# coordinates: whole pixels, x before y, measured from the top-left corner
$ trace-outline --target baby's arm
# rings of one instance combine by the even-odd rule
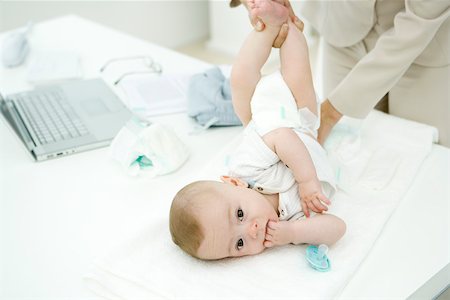
[[[332,245],[342,237],[346,230],[346,225],[343,220],[333,215],[327,214],[318,214],[312,217],[295,221],[283,221],[277,222],[271,221],[269,222],[264,244],[265,247],[271,247],[279,245],[292,244],[301,244],[305,243],[318,245],[321,244]]]
[[[234,110],[245,127],[250,122],[251,116],[250,102],[257,84],[261,77],[261,68],[267,60],[271,50],[273,42],[279,31],[279,26],[267,26],[265,30],[261,32],[253,31],[248,36],[240,50],[238,55],[233,65],[230,79],[231,83],[232,99]]]
[[[332,204],[323,194],[321,184],[317,177],[316,170],[309,153],[305,145],[297,135],[291,128],[279,128],[269,132],[263,136],[263,140],[268,147],[275,153],[286,166],[290,168],[299,186],[300,199],[303,212],[309,218],[309,208],[315,212],[321,213],[328,208],[322,203]]]

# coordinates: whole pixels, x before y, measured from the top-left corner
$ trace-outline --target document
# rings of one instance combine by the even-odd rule
[[[81,79],[83,76],[79,55],[73,52],[57,51],[42,51],[34,53],[27,71],[27,80],[33,84],[46,84],[58,81],[73,79]]]
[[[119,84],[122,88],[127,96],[127,100],[130,111],[131,110],[141,117],[147,117],[166,114],[185,112],[187,109],[187,92],[190,78],[192,74],[166,74],[153,74],[129,76],[123,79]]]

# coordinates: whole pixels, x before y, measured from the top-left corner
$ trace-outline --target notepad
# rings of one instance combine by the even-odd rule
[[[73,52],[57,51],[43,51],[34,53],[28,68],[27,79],[30,83],[37,84],[45,84],[57,81],[72,79],[81,79],[83,76],[79,55]]]
[[[186,112],[187,108],[187,92],[189,81],[191,74],[149,74],[145,75],[137,75],[124,78],[119,84],[122,88],[127,96],[128,107],[137,114],[142,117],[147,117],[166,114]]]

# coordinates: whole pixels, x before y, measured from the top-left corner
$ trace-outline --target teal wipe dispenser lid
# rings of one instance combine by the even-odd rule
[[[318,246],[312,245],[308,246],[306,250],[306,258],[311,267],[318,271],[322,272],[326,272],[330,270],[331,267],[330,262],[327,256],[328,248],[325,244],[322,244],[317,247]]]

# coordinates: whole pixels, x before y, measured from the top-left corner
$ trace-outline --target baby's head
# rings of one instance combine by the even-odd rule
[[[209,260],[240,256],[257,254],[263,251],[267,224],[269,220],[278,220],[276,209],[276,204],[272,203],[268,198],[254,190],[248,188],[246,183],[234,178],[222,177],[223,182],[211,181],[197,181],[187,185],[178,192],[174,198],[170,212],[170,231],[174,242],[183,250],[192,256],[202,259]]]

